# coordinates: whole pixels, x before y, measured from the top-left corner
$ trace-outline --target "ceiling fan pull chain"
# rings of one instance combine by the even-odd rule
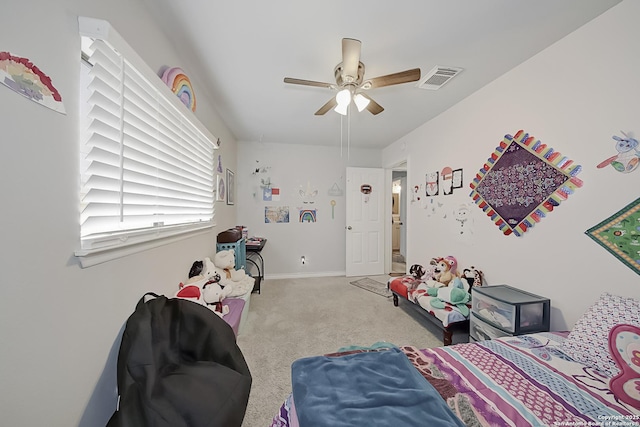
[[[343,117],[341,114],[340,119],[340,145],[341,151],[340,149],[341,157],[342,159],[343,155]]]
[[[347,158],[349,161],[350,157],[350,128],[351,108],[351,102],[348,106],[347,113]]]

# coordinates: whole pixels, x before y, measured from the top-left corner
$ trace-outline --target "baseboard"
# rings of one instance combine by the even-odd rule
[[[265,276],[265,280],[272,279],[286,279],[303,278],[326,277],[342,277],[346,275],[346,271],[340,271],[336,272],[302,272],[298,273],[276,274],[270,274]]]

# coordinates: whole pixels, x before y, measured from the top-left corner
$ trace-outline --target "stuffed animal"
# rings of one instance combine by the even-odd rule
[[[203,265],[204,265],[203,261],[195,261],[192,265],[188,277],[191,278],[195,276],[201,275],[203,270]]]
[[[209,279],[213,279],[216,275],[222,277],[221,273],[212,260],[208,257],[204,258],[202,274],[205,278]]]
[[[216,274],[214,277],[208,280],[200,287],[198,283],[184,284],[180,283],[180,288],[175,295],[175,297],[191,301],[209,308],[221,317],[229,313],[229,307],[222,304],[222,300],[231,293],[232,288],[222,288],[219,283],[220,281],[220,276]]]
[[[245,273],[244,269],[236,270],[235,267],[235,253],[233,249],[228,250],[222,250],[216,253],[214,257],[213,264],[221,277],[220,284],[225,287],[230,285],[232,289],[230,296],[239,296],[244,295],[253,290],[255,279]]]
[[[182,289],[184,285],[195,284],[201,288],[205,281],[206,281],[204,275],[202,275],[203,265],[203,261],[195,261],[192,265],[188,275],[188,279],[184,283],[180,283],[179,288]]]
[[[437,259],[436,266],[434,272],[434,279],[439,282],[445,285],[449,285],[450,281],[457,277],[457,260],[452,256],[448,256],[446,257]]]
[[[453,279],[457,277],[457,260],[452,256],[448,256],[443,258],[442,257],[435,259],[435,263],[433,270],[432,278],[425,281],[428,287],[435,287],[435,288],[447,286]]]
[[[462,275],[463,281],[466,281],[468,285],[468,289],[467,290],[474,286],[477,287],[483,286],[484,280],[484,276],[482,272],[474,267],[473,265],[468,268],[463,269]]]
[[[241,280],[245,277],[246,273],[243,269],[237,270],[235,268],[235,252],[232,248],[228,250],[221,250],[215,254],[213,263],[217,268],[222,270],[225,273],[221,275],[223,279],[228,279],[236,282]]]
[[[426,272],[423,266],[418,264],[413,264],[410,268],[409,272],[412,277],[417,280],[419,280],[423,278]]]
[[[216,275],[214,278],[206,282],[202,289],[203,300],[206,306],[212,310],[221,317],[229,313],[229,306],[222,304],[223,299],[227,297],[233,289],[230,287],[221,288],[220,283],[220,276]]]

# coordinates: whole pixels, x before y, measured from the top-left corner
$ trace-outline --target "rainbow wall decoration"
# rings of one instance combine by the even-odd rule
[[[195,112],[196,108],[196,100],[190,80],[181,68],[176,67],[172,67],[166,69],[162,74],[162,80],[179,98],[188,108]]]
[[[62,98],[59,92],[53,85],[50,78],[28,59],[12,55],[10,52],[0,52],[0,83],[29,99],[37,103],[60,113],[66,114],[62,102]]]
[[[313,209],[301,209],[299,212],[299,222],[304,223],[304,222],[311,223],[315,223],[317,220],[317,210]]]
[[[574,193],[575,189],[582,186],[582,181],[576,176],[582,169],[580,165],[576,165],[569,159],[532,136],[521,130],[514,136],[506,135],[469,185],[472,189],[470,196],[476,203],[505,235],[513,234],[519,237],[532,227]]]

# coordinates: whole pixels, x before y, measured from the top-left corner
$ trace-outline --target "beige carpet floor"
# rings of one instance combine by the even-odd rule
[[[253,383],[243,427],[267,427],[291,391],[290,367],[293,361],[299,358],[334,352],[340,348],[351,345],[369,346],[382,340],[398,345],[411,345],[426,348],[442,345],[442,333],[406,303],[394,308],[391,298],[386,298],[348,283],[359,278],[349,277],[326,277],[298,279],[268,279],[261,285],[261,294],[252,293],[247,321],[237,340],[252,373]],[[388,276],[374,276],[370,278],[386,283]]]

